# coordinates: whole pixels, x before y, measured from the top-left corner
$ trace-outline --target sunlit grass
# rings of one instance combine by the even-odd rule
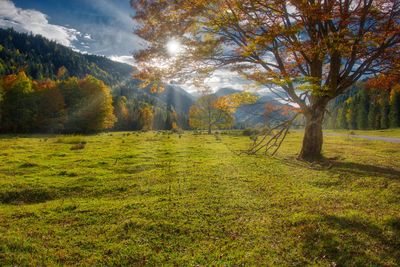
[[[56,143],[71,144],[81,144],[86,143],[85,137],[77,135],[73,135],[71,136],[66,136],[58,137],[55,141]]]
[[[332,130],[326,130],[324,131],[330,133],[332,132],[337,133],[348,134],[367,135],[374,136],[391,137],[400,138],[400,128],[390,128],[392,129],[374,130],[342,130],[338,129]]]
[[[233,135],[202,135],[186,132],[182,135],[163,133],[107,133],[89,136],[48,136],[22,137],[4,136],[0,142],[0,265],[120,265],[124,266],[197,265],[278,265],[359,266],[374,265],[395,266],[399,263],[400,227],[400,145],[338,136],[326,136],[323,153],[331,159],[332,165],[306,164],[295,159],[300,148],[301,132],[292,132],[275,159],[261,155],[239,156],[233,152],[247,147],[251,140],[237,132]],[[86,142],[84,149],[72,150],[70,146]]]

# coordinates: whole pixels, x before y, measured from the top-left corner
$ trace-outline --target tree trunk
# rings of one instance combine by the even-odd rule
[[[323,158],[321,153],[323,141],[322,124],[325,112],[326,104],[322,103],[314,106],[312,109],[305,113],[306,123],[302,147],[299,157],[301,159],[311,162],[322,159]]]
[[[209,124],[208,131],[209,136],[211,133],[211,126]]]

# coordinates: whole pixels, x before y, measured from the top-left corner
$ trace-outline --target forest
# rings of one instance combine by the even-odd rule
[[[394,83],[387,86],[380,84],[374,86],[370,80],[370,84],[366,82],[358,84],[350,90],[347,93],[336,98],[329,108],[329,113],[326,121],[325,122],[325,127],[329,129],[349,129],[353,130],[382,129],[395,128],[400,127],[400,87],[399,83]]]

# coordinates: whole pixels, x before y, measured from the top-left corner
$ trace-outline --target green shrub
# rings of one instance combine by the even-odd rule
[[[71,147],[70,150],[79,150],[84,149],[86,144],[84,143],[78,143],[80,144],[76,144]]]
[[[173,133],[182,134],[185,132],[180,128],[173,128],[171,131]]]
[[[242,133],[243,136],[251,136],[259,134],[259,130],[250,128],[247,128],[243,130]]]
[[[86,144],[86,142],[82,136],[63,136],[65,137],[60,137],[55,141],[56,143],[71,144]]]

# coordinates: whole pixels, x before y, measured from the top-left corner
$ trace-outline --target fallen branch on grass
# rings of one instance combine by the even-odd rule
[[[285,139],[290,128],[293,124],[299,113],[297,113],[291,118],[271,128],[267,128],[253,139],[253,142],[248,150],[242,151],[241,154],[253,155],[264,149],[264,155],[270,154],[268,155],[274,156],[281,146],[281,145]]]

